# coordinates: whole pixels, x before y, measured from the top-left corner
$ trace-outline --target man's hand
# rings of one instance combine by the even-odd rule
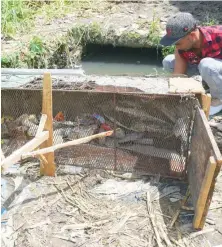
[[[187,70],[187,63],[180,55],[178,51],[178,49],[176,49],[175,52],[175,63],[174,70],[173,74],[177,75],[180,74],[186,74]]]

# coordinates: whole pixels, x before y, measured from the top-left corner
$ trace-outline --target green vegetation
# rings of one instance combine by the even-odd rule
[[[161,33],[161,27],[159,18],[154,11],[152,21],[138,19],[137,23],[140,29],[148,30],[148,34],[134,30],[127,30],[117,35],[115,27],[103,28],[103,23],[94,21],[90,23],[71,23],[69,31],[65,34],[52,37],[44,33],[40,37],[35,34],[31,35],[32,31],[34,31],[36,22],[40,25],[46,25],[50,20],[60,18],[73,13],[78,17],[90,17],[92,12],[100,13],[102,8],[104,10],[111,8],[109,4],[102,6],[101,0],[92,0],[41,0],[36,1],[28,0],[3,0],[1,8],[2,13],[1,20],[2,25],[1,30],[4,38],[17,38],[20,42],[19,47],[15,47],[16,51],[2,53],[1,62],[2,67],[8,67],[19,68],[23,67],[34,68],[56,68],[73,67],[73,64],[81,59],[82,51],[87,43],[108,44],[137,47],[155,47],[159,48],[159,44]],[[175,47],[171,46],[162,48],[162,54],[164,58],[166,55],[174,53]],[[201,25],[214,25],[219,23],[206,15],[206,21]],[[27,34],[24,39],[19,40],[23,34]]]
[[[27,0],[2,0],[1,13],[2,13],[1,20],[1,28],[2,34],[7,37],[12,37],[19,33],[26,33],[34,27],[35,23],[35,19],[40,16],[43,20],[48,21],[54,18],[60,18],[64,16],[69,13],[77,12],[81,12],[86,9],[95,9],[97,4],[93,4],[94,0],[83,1],[61,0],[43,0],[39,1]]]
[[[38,68],[44,68],[47,62],[46,58],[45,57],[47,53],[47,49],[43,41],[40,37],[34,36],[31,40],[28,45],[28,47],[21,47],[19,52],[16,52],[10,55],[4,56],[1,57],[1,64],[3,68],[6,67],[12,67],[14,68],[21,67]]]
[[[203,21],[201,25],[204,26],[208,26],[217,25],[220,23],[218,21],[214,19],[207,16],[205,21],[204,22]]]
[[[18,52],[16,52],[14,53],[6,56],[1,56],[1,64],[2,68],[17,68],[21,66],[19,66],[21,61],[20,59],[20,56]]]
[[[156,17],[156,13],[154,11],[153,15],[153,19],[151,23],[150,24],[149,29],[149,33],[148,38],[152,45],[157,46],[159,44],[160,38],[160,30],[161,32],[160,23],[160,18]]]
[[[175,46],[165,46],[167,47],[163,47],[162,50],[162,55],[164,58],[168,55],[170,54],[174,54],[175,48]]]
[[[4,0],[3,2],[2,0],[1,11],[2,15],[1,16],[1,32],[6,36],[13,36],[18,30],[20,31],[24,31],[28,29],[33,24],[33,20],[35,9],[36,8],[31,8],[30,4],[29,2],[8,0]]]

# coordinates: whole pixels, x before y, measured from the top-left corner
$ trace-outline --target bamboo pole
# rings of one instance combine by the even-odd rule
[[[106,131],[108,132],[104,132],[97,134],[82,138],[71,141],[64,143],[59,144],[45,148],[34,151],[32,152],[26,153],[21,157],[24,158],[31,157],[42,154],[54,153],[55,150],[63,148],[70,146],[77,145],[89,142],[90,141],[97,138],[101,138],[112,135],[113,133],[113,131]]]
[[[24,153],[31,151],[37,147],[46,140],[47,140],[49,136],[49,132],[47,131],[43,131],[39,136],[34,138],[23,146],[14,152],[9,156],[5,158],[5,159],[1,161],[1,165],[3,169],[6,169],[14,164],[19,161]]]
[[[45,72],[47,73],[44,73],[43,84],[43,89],[42,110],[42,114],[48,115],[47,116],[47,118],[45,122],[44,130],[47,130],[49,133],[49,137],[45,142],[40,145],[40,148],[45,148],[49,147],[53,145],[53,123],[52,94],[52,82],[51,75],[49,72]],[[46,158],[48,164],[47,165],[42,161],[41,160],[40,169],[40,174],[43,175],[51,176],[55,176],[55,171],[56,169],[54,161],[54,152],[50,152],[50,153],[45,154],[45,160]]]
[[[41,117],[40,121],[36,134],[36,136],[40,135],[44,129],[47,118],[47,115],[45,114],[44,113]]]

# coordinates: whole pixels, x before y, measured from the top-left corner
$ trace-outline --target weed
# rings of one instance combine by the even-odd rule
[[[140,29],[147,28],[149,27],[149,21],[147,20],[138,20],[137,23],[138,24]]]
[[[92,43],[97,42],[101,42],[101,44],[103,39],[101,27],[98,22],[93,22],[87,29],[87,35],[86,39],[87,41]]]
[[[20,55],[17,51],[16,53],[10,55],[6,55],[1,57],[1,64],[2,68],[15,68],[19,67],[20,63]]]
[[[202,22],[202,25],[205,26],[209,26],[218,25],[219,23],[217,20],[208,18],[207,17],[206,21]]]
[[[69,0],[51,0],[53,1],[45,0],[38,1],[20,0],[2,0],[1,13],[2,13],[1,20],[2,25],[1,28],[2,33],[7,37],[12,37],[19,33],[27,32],[34,26],[36,18],[42,17],[46,21],[52,20],[54,18],[60,18],[64,16],[69,13],[77,12],[81,12],[87,8],[96,9],[97,7],[96,2],[94,5],[95,0],[82,1],[80,0],[73,1]]]
[[[1,27],[2,33],[6,36],[11,36],[15,35],[18,29],[22,31],[24,31],[28,29],[33,23],[33,18],[34,10],[30,8],[29,7],[29,2],[27,2],[20,0],[4,0],[6,1],[2,1],[1,12],[2,13],[1,20]]]
[[[159,44],[160,38],[160,30],[161,32],[160,23],[160,19],[157,17],[156,16],[155,11],[153,14],[153,19],[150,24],[149,29],[149,33],[148,38],[152,45],[158,46],[157,45]]]
[[[162,48],[162,54],[164,58],[168,55],[170,54],[174,54],[175,50],[175,46],[174,45],[172,46],[167,46]]]
[[[23,57],[24,62],[26,62],[29,68],[40,68],[47,67],[47,63],[45,57],[47,53],[47,51],[46,46],[41,38],[37,36],[34,36],[31,40],[29,44],[28,51],[24,53],[24,59]]]

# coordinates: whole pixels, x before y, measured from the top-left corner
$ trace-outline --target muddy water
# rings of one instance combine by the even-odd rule
[[[90,46],[87,50],[85,54],[82,59],[82,67],[87,75],[122,75],[137,76],[163,74],[164,72],[162,66],[162,57],[160,52],[155,49],[151,49],[125,48],[120,47],[116,48],[111,46]]]

